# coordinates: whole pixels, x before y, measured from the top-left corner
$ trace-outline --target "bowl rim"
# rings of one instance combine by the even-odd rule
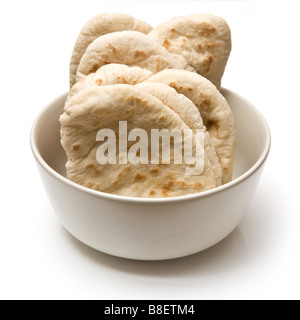
[[[266,120],[260,111],[249,101],[238,94],[226,88],[222,88],[220,92],[225,92],[234,96],[249,105],[261,120],[264,126],[266,137],[266,144],[263,151],[258,159],[252,167],[240,176],[232,181],[226,184],[204,192],[189,195],[167,198],[142,198],[121,196],[102,192],[87,188],[69,180],[57,172],[48,165],[41,155],[37,147],[35,138],[37,126],[40,119],[46,111],[56,103],[57,101],[66,97],[67,93],[65,93],[57,97],[47,104],[38,115],[33,123],[30,135],[30,139],[31,149],[34,156],[39,165],[48,173],[53,177],[61,182],[82,192],[87,193],[92,196],[96,196],[105,200],[111,200],[119,202],[133,203],[154,204],[181,202],[196,200],[214,195],[214,194],[219,193],[232,188],[243,182],[249,178],[263,166],[269,154],[271,146],[271,134],[269,126]]]

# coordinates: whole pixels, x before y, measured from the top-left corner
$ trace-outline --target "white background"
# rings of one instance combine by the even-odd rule
[[[300,21],[296,1],[140,1],[136,2],[94,1],[0,1],[0,92],[1,114],[0,167],[1,171],[0,230],[0,299],[256,299],[300,299],[300,215],[299,204],[300,194],[299,127],[300,105],[299,92],[300,56],[299,41]],[[233,49],[223,82],[223,86],[235,91],[253,102],[265,116],[271,128],[273,141],[272,150],[260,186],[244,220],[238,229],[220,244],[204,252],[184,259],[162,262],[140,262],[118,259],[92,250],[72,238],[61,226],[49,203],[40,181],[30,149],[29,140],[30,127],[37,114],[48,102],[68,89],[68,75],[69,61],[75,40],[84,23],[99,12],[119,12],[128,13],[155,25],[177,15],[199,12],[213,13],[224,17],[232,27]]]

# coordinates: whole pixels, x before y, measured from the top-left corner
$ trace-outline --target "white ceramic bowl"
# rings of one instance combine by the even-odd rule
[[[247,101],[231,91],[223,89],[223,93],[232,109],[236,122],[238,141],[234,177],[234,181],[226,185],[199,194],[167,199],[143,199],[124,197],[102,193],[85,188],[72,182],[67,179],[65,170],[66,156],[60,144],[60,125],[58,120],[62,112],[66,95],[62,95],[49,104],[40,114],[34,123],[31,135],[32,150],[36,160],[41,177],[50,200],[55,211],[64,227],[75,237],[87,245],[100,251],[119,257],[142,260],[163,260],[181,257],[193,254],[209,248],[222,240],[232,232],[239,224],[248,207],[258,185],[270,147],[271,141],[270,132],[267,124],[260,112]]]

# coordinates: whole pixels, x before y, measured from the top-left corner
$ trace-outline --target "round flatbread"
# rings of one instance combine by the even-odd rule
[[[194,130],[203,130],[205,134],[205,151],[209,161],[212,167],[213,172],[215,176],[217,186],[222,185],[222,172],[218,157],[215,148],[213,144],[209,133],[207,132],[200,114],[199,111],[193,103],[192,101],[182,94],[177,93],[176,90],[170,87],[165,84],[152,82],[144,82],[137,85],[137,87],[145,89],[149,93],[161,101],[172,110],[177,113],[186,125],[190,128]]]
[[[186,60],[189,66],[194,68],[200,74],[208,79],[220,89],[221,85],[221,81],[231,50],[231,32],[229,27],[224,19],[216,16],[204,14],[195,14],[187,16],[176,17],[167,22],[161,24],[150,32],[148,36],[153,38],[161,43],[169,52],[183,56]]]
[[[163,83],[173,88],[179,93],[183,94],[193,102],[200,112],[205,126],[209,132],[220,162],[222,170],[222,177],[223,184],[230,182],[232,180],[236,142],[236,134],[234,118],[230,107],[225,99],[212,83],[205,78],[197,74],[182,70],[164,70],[145,81]]]
[[[74,47],[70,64],[70,88],[74,85],[76,81],[76,74],[80,60],[89,45],[97,38],[103,35],[110,33],[119,31],[128,30],[138,31],[146,34],[150,32],[152,28],[149,24],[125,14],[107,13],[103,13],[95,16],[84,26],[79,35],[76,42]]]
[[[81,91],[92,87],[108,85],[119,84],[125,84],[134,85],[140,83],[144,81],[153,75],[151,71],[137,67],[129,67],[125,65],[119,64],[110,64],[100,67],[97,72],[89,75],[85,77],[75,84],[70,91],[67,100],[66,105],[68,105],[68,101],[75,95]]]
[[[112,63],[124,64],[130,66],[138,66],[149,70],[154,73],[156,73],[164,69],[170,68],[177,69],[183,69],[187,66],[183,64],[183,60],[177,59],[155,40],[142,33],[134,31],[122,31],[108,34],[100,37],[90,44],[82,58],[78,67],[76,78],[77,81],[88,75],[97,71],[101,66]]]
[[[96,138],[99,130],[109,128],[118,135],[119,121],[127,121],[128,132],[137,128],[145,130],[151,137],[151,129],[168,129],[168,131],[189,129],[177,114],[159,100],[142,88],[121,84],[116,85],[97,87],[82,91],[71,99],[72,108],[68,108],[60,118],[61,126],[61,141],[68,157],[67,168],[68,177],[73,181],[84,186],[100,191],[124,196],[149,198],[173,197],[196,193],[216,187],[216,181],[211,167],[206,155],[204,153],[204,172],[200,175],[186,175],[186,169],[191,166],[185,163],[180,165],[170,164],[112,164],[106,164],[100,165],[97,160],[97,151],[101,144]],[[119,148],[116,148],[116,154],[119,155]]]

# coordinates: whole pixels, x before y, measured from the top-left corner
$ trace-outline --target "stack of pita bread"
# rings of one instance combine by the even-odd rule
[[[70,64],[70,90],[61,119],[61,141],[67,155],[68,161],[66,165],[69,179],[83,186],[103,192],[130,197],[153,198],[173,197],[197,193],[215,188],[232,180],[236,139],[236,133],[233,115],[227,102],[220,92],[221,81],[231,50],[231,32],[226,22],[221,18],[210,15],[195,14],[185,17],[176,17],[154,29],[146,23],[124,14],[99,14],[90,20],[83,28],[76,42]],[[204,131],[204,169],[201,175],[186,175],[186,168],[192,166],[188,163],[150,164],[100,164],[97,160],[97,151],[102,142],[97,142],[96,136],[99,130],[110,128],[118,135],[119,121],[127,121],[127,130],[142,129],[151,136],[151,129],[166,129],[170,132],[190,129],[196,134],[197,129]],[[192,139],[194,147],[196,139]]]

